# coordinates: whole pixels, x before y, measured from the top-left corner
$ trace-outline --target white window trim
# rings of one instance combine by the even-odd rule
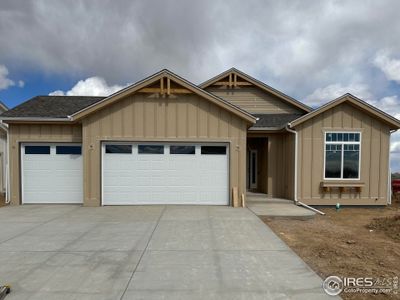
[[[344,181],[351,181],[360,180],[361,178],[361,165],[362,133],[361,131],[340,131],[328,130],[324,132],[324,145],[323,149],[324,153],[324,161],[323,176],[324,180],[329,181],[343,180]],[[347,144],[358,144],[359,146],[359,156],[358,173],[358,177],[356,178],[343,178],[343,174],[344,152],[344,148],[343,146]],[[341,158],[341,177],[337,178],[327,178],[325,177],[326,171],[326,146],[327,144],[334,145],[342,145]],[[342,141],[330,142],[332,141],[327,142],[326,139],[326,134],[328,133],[357,133],[361,136],[360,137],[359,141]]]

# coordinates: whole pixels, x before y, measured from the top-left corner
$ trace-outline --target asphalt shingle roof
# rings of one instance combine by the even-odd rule
[[[251,127],[256,128],[282,128],[288,123],[302,116],[302,114],[254,114],[255,117],[259,118],[256,123]]]
[[[15,117],[50,118],[65,118],[72,114],[81,110],[105,98],[106,97],[78,96],[37,96],[1,114],[0,117]]]

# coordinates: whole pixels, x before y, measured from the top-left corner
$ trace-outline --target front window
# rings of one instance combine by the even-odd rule
[[[359,179],[360,169],[360,142],[361,134],[358,132],[326,132],[325,137],[325,179]]]

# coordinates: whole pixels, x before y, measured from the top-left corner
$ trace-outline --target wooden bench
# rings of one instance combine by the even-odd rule
[[[365,185],[363,182],[356,181],[322,181],[321,184],[322,191],[325,193],[328,193],[332,191],[332,189],[338,189],[340,194],[344,193],[345,191],[350,189],[353,190],[353,189],[359,194],[361,193],[362,189]]]

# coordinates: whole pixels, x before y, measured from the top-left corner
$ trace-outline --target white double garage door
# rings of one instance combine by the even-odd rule
[[[155,143],[134,143],[108,142],[102,144],[101,166],[102,205],[178,204],[219,205],[229,205],[229,149],[227,144]],[[83,164],[81,144],[25,144],[21,144],[22,198],[23,203],[82,203],[83,197]]]

